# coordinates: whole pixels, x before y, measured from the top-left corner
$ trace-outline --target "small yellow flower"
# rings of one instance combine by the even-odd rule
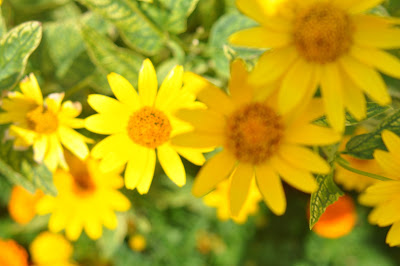
[[[246,201],[253,178],[256,178],[257,185],[266,203],[275,214],[282,215],[286,209],[286,201],[280,177],[293,186],[305,192],[311,193],[319,187],[311,173],[327,173],[331,170],[329,166],[320,156],[303,146],[332,144],[340,140],[340,135],[329,128],[320,127],[310,123],[322,114],[319,100],[315,99],[308,106],[299,106],[295,112],[281,114],[276,105],[276,97],[272,95],[265,100],[254,99],[254,88],[249,84],[248,74],[242,61],[237,60],[232,63],[231,70],[231,79],[229,83],[230,96],[201,77],[192,73],[185,73],[184,83],[197,94],[199,99],[210,108],[203,110],[182,110],[178,112],[179,117],[188,121],[194,126],[194,131],[175,137],[171,143],[184,147],[198,148],[223,147],[222,151],[209,160],[197,175],[192,191],[194,195],[200,197],[214,189],[218,184],[226,179],[231,177],[231,182],[229,195],[231,214],[237,216]]]
[[[43,195],[44,195],[42,191],[38,190],[33,195],[24,188],[20,186],[14,186],[12,190],[10,199],[8,205],[9,214],[14,221],[20,224],[24,225],[28,223],[33,219],[36,214],[35,210],[37,202],[40,200]]]
[[[143,235],[137,234],[134,235],[130,237],[128,242],[129,244],[129,246],[133,251],[140,252],[144,251],[146,248],[147,244],[146,240]]]
[[[259,209],[259,203],[262,199],[254,179],[252,182],[248,196],[238,216],[234,217],[231,214],[230,209],[229,196],[230,184],[230,180],[225,180],[218,184],[215,190],[206,195],[203,199],[204,203],[209,206],[217,208],[217,215],[219,220],[225,221],[231,218],[238,224],[243,224],[246,222],[249,215],[253,215],[257,213]]]
[[[400,245],[400,211],[399,213],[400,200],[400,137],[390,131],[386,130],[382,132],[382,138],[388,151],[379,150],[375,150],[374,155],[375,159],[385,172],[387,177],[393,179],[393,181],[382,181],[368,187],[358,200],[365,205],[374,207],[373,211],[370,213],[369,218],[370,223],[383,227],[393,225],[387,234],[386,241],[390,246],[395,246]]]
[[[85,159],[89,152],[86,142],[91,141],[71,128],[80,128],[84,127],[84,120],[75,118],[81,113],[81,104],[68,101],[61,103],[65,94],[61,93],[53,93],[44,100],[41,91],[35,76],[32,74],[20,83],[21,92],[13,92],[8,94],[8,98],[2,99],[1,108],[6,111],[0,114],[0,124],[13,123],[10,127],[10,134],[17,137],[14,145],[24,147],[33,146],[34,158],[39,163],[43,162],[51,171],[55,171],[58,166],[67,168],[63,154],[63,149],[61,144],[81,159]]]
[[[117,189],[123,187],[123,181],[119,174],[119,170],[115,171],[103,172],[99,170],[99,162],[89,157],[86,161],[82,161],[72,155],[66,154],[66,159],[71,171],[57,170],[54,175],[54,182],[59,194],[55,197],[46,194],[38,203],[36,210],[39,215],[51,213],[48,227],[50,231],[56,233],[65,228],[67,237],[71,240],[78,239],[83,228],[87,234],[91,239],[98,239],[102,234],[102,225],[110,229],[115,229],[117,226],[117,219],[115,211],[127,211],[130,207],[130,201],[121,193]]]
[[[73,246],[61,235],[48,232],[42,232],[36,237],[30,245],[30,253],[32,257],[32,260],[35,266],[72,266],[77,265],[70,262],[71,258],[73,254]]]
[[[382,105],[389,104],[391,100],[384,82],[378,71],[390,76],[400,78],[400,61],[394,56],[382,50],[400,48],[400,29],[394,26],[399,20],[380,17],[370,14],[365,14],[366,11],[380,4],[384,0],[333,0],[329,1],[309,0],[236,0],[237,7],[246,15],[257,21],[261,25],[240,31],[230,37],[230,41],[236,45],[258,48],[268,48],[258,62],[251,79],[254,84],[268,84],[276,80],[281,80],[278,99],[279,109],[282,113],[288,112],[306,97],[312,97],[320,85],[324,106],[329,123],[338,131],[343,131],[345,123],[345,108],[357,119],[363,119],[366,115],[366,106],[364,92],[373,100]]]
[[[1,240],[0,238],[0,265],[3,266],[28,266],[28,255],[25,249],[16,242],[13,240]]]
[[[177,66],[171,70],[157,92],[158,84],[155,70],[150,60],[146,58],[139,73],[139,94],[125,78],[115,73],[108,74],[108,80],[112,90],[117,99],[112,98],[101,95],[90,95],[88,101],[91,107],[99,113],[89,117],[86,121],[87,129],[96,133],[110,135],[95,146],[92,151],[92,157],[102,159],[100,169],[116,169],[127,164],[125,175],[125,184],[128,189],[137,189],[140,194],[148,193],[153,178],[156,161],[156,149],[159,161],[167,176],[178,186],[183,186],[186,182],[186,174],[180,155],[197,165],[202,165],[205,160],[200,149],[178,148],[170,143],[170,138],[180,133],[190,130],[190,126],[176,118],[173,114],[178,108],[195,108],[201,105],[195,101],[195,96],[190,93],[182,87],[183,67]]]

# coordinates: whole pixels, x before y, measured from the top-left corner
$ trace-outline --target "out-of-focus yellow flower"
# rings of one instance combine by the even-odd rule
[[[346,195],[341,197],[334,203],[327,207],[325,211],[318,221],[314,226],[312,230],[321,237],[334,239],[342,237],[350,233],[353,229],[356,223],[357,219],[357,215],[353,199],[349,196]]]
[[[284,114],[290,111],[306,98],[313,96],[319,86],[320,88],[328,121],[333,128],[341,132],[344,130],[346,108],[358,121],[366,117],[366,102],[364,93],[381,105],[389,104],[391,100],[384,81],[379,72],[400,79],[400,61],[394,56],[382,50],[400,48],[400,30],[394,25],[399,23],[398,19],[382,17],[366,13],[371,9],[380,4],[384,0],[334,0],[330,1],[304,0],[237,0],[236,3],[239,10],[259,23],[258,26],[243,30],[234,34],[229,38],[232,44],[248,47],[267,49],[258,61],[251,78],[251,82],[258,85],[265,85],[278,80],[281,81],[278,100],[279,111]]]
[[[44,195],[42,191],[38,190],[33,195],[21,186],[14,186],[12,190],[10,199],[8,205],[9,214],[14,221],[18,223],[23,225],[29,223],[33,219],[36,214],[35,208],[37,203],[40,198]]]
[[[28,266],[28,255],[25,249],[16,242],[13,240],[1,240],[0,238],[0,265],[3,266]]]
[[[222,151],[209,160],[199,172],[195,180],[192,191],[194,195],[200,197],[211,191],[222,181],[231,178],[231,182],[229,194],[230,208],[232,216],[238,216],[247,198],[254,178],[261,193],[268,207],[277,215],[282,215],[286,209],[286,200],[282,184],[281,178],[294,187],[304,192],[311,193],[317,189],[318,185],[311,173],[328,173],[330,169],[329,165],[317,154],[305,146],[332,144],[339,141],[342,136],[331,129],[314,125],[311,122],[322,115],[320,99],[313,99],[311,103],[307,102],[298,107],[296,111],[282,115],[277,108],[275,93],[265,97],[255,94],[255,88],[249,83],[247,71],[244,64],[240,59],[232,62],[229,86],[230,96],[203,78],[193,73],[185,73],[184,83],[197,94],[199,100],[207,105],[209,109],[199,110],[182,110],[178,112],[178,116],[194,125],[194,131],[177,136],[172,140],[173,144],[190,148],[205,148],[222,147]]]
[[[230,180],[225,180],[218,185],[215,190],[206,195],[203,199],[204,203],[209,206],[217,208],[217,215],[220,220],[225,221],[231,218],[237,223],[242,224],[246,222],[249,215],[253,215],[257,213],[259,209],[259,202],[263,200],[261,194],[260,194],[254,179],[252,182],[248,196],[241,210],[237,216],[232,216],[230,211],[229,198],[230,184]]]
[[[393,179],[393,181],[382,181],[368,187],[358,200],[365,205],[374,207],[373,211],[370,213],[369,218],[370,223],[383,227],[392,225],[386,237],[386,242],[391,246],[395,246],[400,245],[400,213],[399,209],[400,203],[400,137],[390,131],[384,130],[382,133],[382,138],[388,151],[378,150],[374,150],[374,158],[383,169],[386,174],[386,177]]]
[[[186,182],[186,173],[179,154],[195,164],[202,165],[205,161],[200,149],[179,148],[171,144],[170,139],[177,134],[188,131],[191,127],[174,116],[175,111],[181,108],[196,108],[201,103],[195,102],[195,96],[182,87],[183,77],[183,66],[177,66],[171,70],[161,85],[159,91],[155,69],[150,60],[146,58],[139,73],[138,93],[126,79],[115,73],[108,74],[108,80],[112,90],[117,99],[112,98],[101,95],[90,95],[88,101],[90,106],[99,113],[85,119],[87,129],[96,133],[110,135],[95,146],[92,151],[92,156],[102,160],[100,167],[104,169],[116,169],[127,164],[125,175],[125,184],[128,189],[137,189],[140,194],[147,194],[153,179],[156,162],[156,150],[159,161],[167,176],[178,186],[183,186]]]
[[[115,211],[127,211],[130,207],[130,201],[117,189],[123,187],[123,181],[119,174],[118,170],[107,172],[100,171],[98,161],[91,158],[83,161],[67,153],[66,158],[71,171],[57,170],[54,175],[54,182],[59,194],[55,197],[46,194],[37,204],[37,213],[41,215],[51,213],[49,224],[49,231],[56,233],[65,228],[67,237],[71,240],[78,239],[83,228],[90,238],[97,239],[101,237],[102,233],[102,225],[110,229],[115,229],[117,226],[117,219]]]
[[[128,242],[129,246],[132,250],[137,252],[141,252],[145,250],[147,246],[147,242],[144,236],[140,234],[136,234],[130,237]]]
[[[72,266],[77,265],[70,262],[71,258],[73,254],[73,246],[61,235],[48,232],[43,232],[34,239],[29,248],[32,259],[35,266]]]
[[[25,78],[20,84],[21,92],[9,92],[8,97],[2,100],[1,107],[6,112],[0,113],[0,124],[13,123],[10,127],[10,135],[17,137],[14,143],[15,146],[20,146],[24,147],[33,146],[34,158],[39,163],[43,162],[51,171],[55,171],[58,166],[68,169],[63,154],[63,149],[62,145],[81,159],[85,159],[89,152],[86,142],[91,141],[77,132],[72,128],[80,128],[84,127],[84,120],[76,118],[81,112],[81,106],[79,102],[74,103],[67,101],[62,104],[64,93],[53,93],[44,100],[39,85],[34,75],[30,73],[30,76]]]

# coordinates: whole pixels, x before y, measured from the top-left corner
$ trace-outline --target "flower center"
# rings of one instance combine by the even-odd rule
[[[169,140],[171,131],[172,130],[170,122],[167,116],[163,112],[156,109],[152,107],[144,107],[137,111],[132,114],[129,120],[127,129],[129,137],[136,143],[143,146],[150,148],[155,148]]]
[[[33,110],[27,113],[26,118],[28,126],[30,129],[38,133],[45,134],[50,134],[56,131],[58,127],[58,119],[56,115],[54,113],[47,109],[42,107],[41,105]]]
[[[294,22],[294,42],[300,54],[308,61],[322,64],[332,62],[339,58],[342,55],[349,51],[353,39],[352,39],[354,28],[353,24],[345,11],[336,7],[329,3],[316,3],[309,8],[302,11],[298,14]]]
[[[267,160],[270,156],[276,152],[283,135],[283,127],[281,119],[272,109],[261,103],[252,103],[241,108],[232,114],[227,123],[226,133],[227,139],[227,149],[233,152],[238,160],[254,164],[260,164]]]

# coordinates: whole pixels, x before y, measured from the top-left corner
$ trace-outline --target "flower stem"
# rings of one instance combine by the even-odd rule
[[[386,177],[379,175],[371,173],[366,172],[361,170],[356,169],[350,166],[349,162],[347,161],[343,158],[339,156],[336,158],[336,162],[342,167],[352,172],[372,178],[383,181],[386,181],[393,180]]]

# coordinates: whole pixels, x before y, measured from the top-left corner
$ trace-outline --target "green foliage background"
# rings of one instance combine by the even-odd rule
[[[66,92],[66,98],[83,103],[83,118],[93,113],[85,101],[90,93],[112,94],[105,78],[108,73],[116,72],[124,76],[136,87],[139,69],[143,59],[149,57],[156,67],[160,83],[173,65],[182,64],[185,69],[205,76],[221,87],[225,86],[229,77],[229,61],[236,57],[244,58],[251,67],[263,51],[233,47],[227,43],[227,37],[235,31],[254,25],[253,21],[238,12],[232,0],[76,0],[5,0],[1,8],[0,27],[0,92],[13,91],[23,75],[34,72],[45,95],[54,92]],[[186,161],[188,172],[188,184],[180,189],[173,185],[158,166],[150,193],[140,197],[136,191],[123,191],[133,202],[133,209],[127,213],[119,215],[120,227],[115,231],[106,231],[99,241],[91,241],[84,235],[74,244],[75,250],[74,259],[84,265],[247,265],[398,265],[400,258],[397,248],[390,248],[383,243],[388,228],[382,229],[368,225],[366,219],[367,209],[358,206],[358,224],[351,234],[339,240],[326,240],[315,235],[309,228],[306,213],[309,197],[287,186],[288,210],[283,217],[273,216],[264,205],[257,216],[250,218],[247,224],[239,226],[231,221],[219,222],[215,217],[215,210],[207,207],[190,193],[191,183],[198,169]],[[13,238],[27,247],[32,239],[41,231],[46,229],[48,217],[37,217],[27,226],[16,225],[8,216],[7,205],[12,184],[20,184],[30,191],[40,188],[46,193],[56,194],[50,172],[43,166],[35,164],[32,160],[32,151],[23,152],[12,150],[11,141],[0,141],[0,238]],[[393,107],[383,108],[371,103],[368,107],[368,120],[363,122],[374,131],[354,138],[347,145],[345,152],[359,158],[371,158],[373,150],[377,148],[384,149],[380,134],[383,129],[389,129],[400,135],[400,113],[397,109],[400,86],[399,81],[386,78],[394,98]],[[326,176],[317,176],[321,188],[311,196],[311,227],[328,206],[343,193],[333,182],[332,173]],[[126,238],[135,233],[143,234],[147,238],[148,248],[142,253],[130,251]],[[390,0],[372,12],[400,16],[400,0]],[[338,155],[337,147],[327,147],[322,151],[333,166]],[[198,241],[205,236],[212,241],[208,252],[200,252]],[[358,122],[348,116],[347,123],[350,132]],[[82,130],[83,134],[99,140],[98,136]],[[6,129],[3,125],[0,129],[2,139]],[[323,117],[315,123],[326,123]],[[399,57],[399,51],[392,52]]]

